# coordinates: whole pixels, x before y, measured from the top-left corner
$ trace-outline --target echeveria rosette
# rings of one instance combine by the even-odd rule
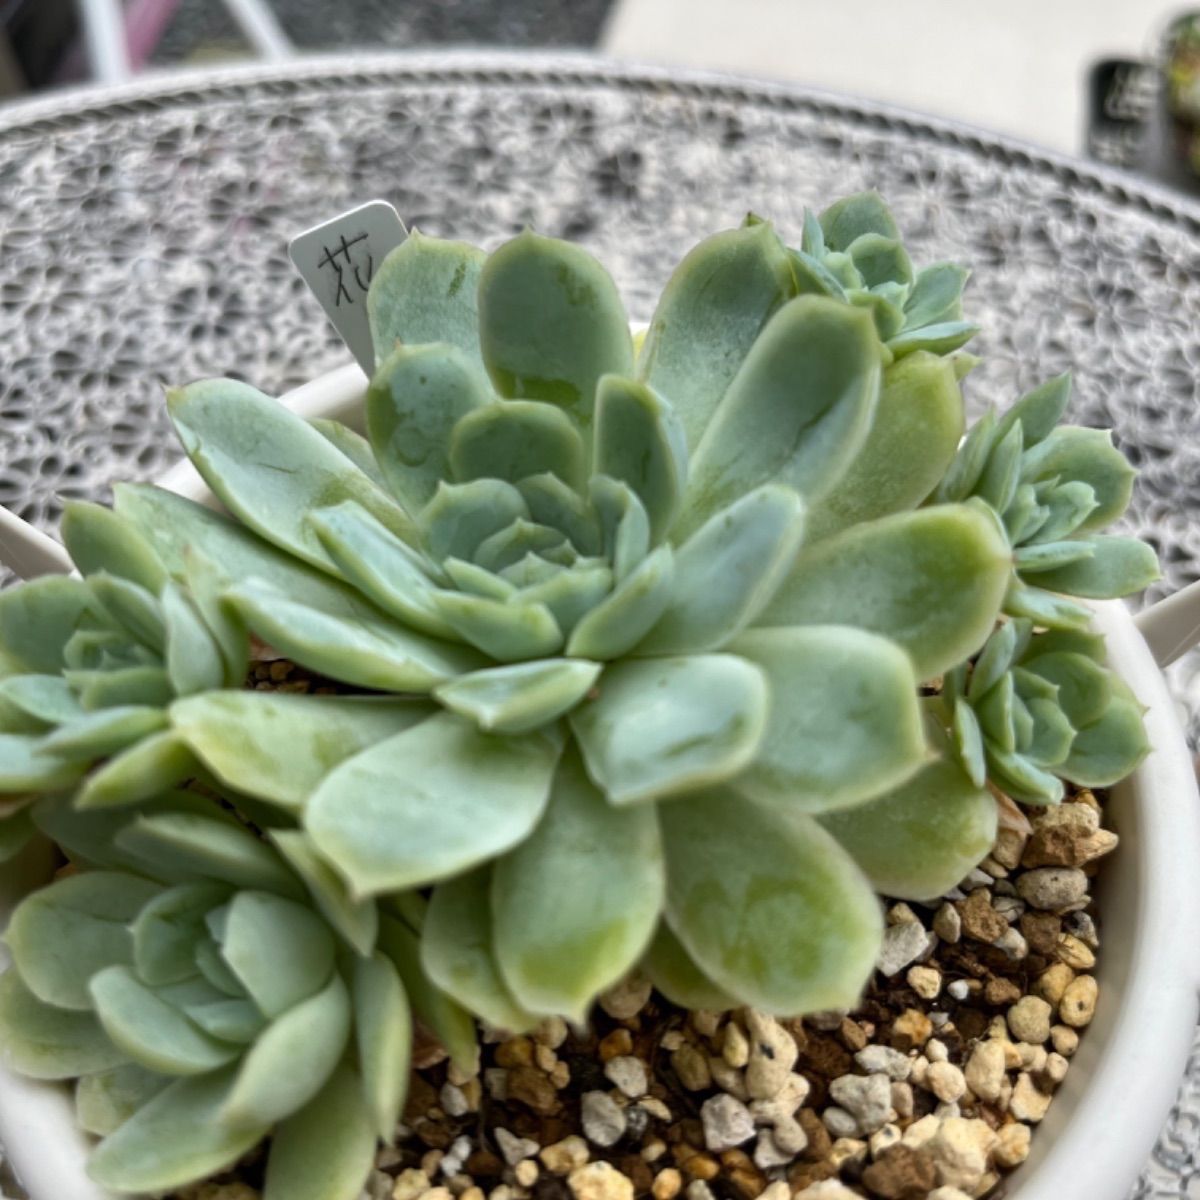
[[[938,705],[962,763],[973,782],[981,786],[987,778],[1012,797],[1030,804],[1056,804],[1063,796],[1063,779],[1088,787],[1110,786],[1131,773],[1148,751],[1142,707],[1122,680],[1104,666],[1104,640],[1089,632],[1048,630],[1035,632],[1031,621],[1016,618],[1002,624],[971,667],[963,665],[946,675]]]
[[[219,1171],[270,1134],[264,1197],[273,1200],[353,1200],[370,1170],[378,1140],[393,1138],[407,1085],[411,1026],[409,1002],[468,1063],[475,1052],[471,1024],[419,971],[415,933],[395,916],[351,899],[326,866],[314,862],[301,833],[278,831],[271,845],[194,795],[186,792],[143,811],[78,812],[64,802],[46,802],[47,824],[60,844],[87,865],[32,894],[16,908],[5,936],[14,964],[0,979],[0,1031],[6,1063],[23,1073],[46,1080],[74,1080],[80,1127],[101,1139],[88,1164],[92,1179],[113,1191],[141,1193],[171,1190]]]
[[[990,410],[969,432],[934,497],[940,502],[960,502],[970,497],[988,504],[1002,521],[1013,549],[1015,568],[1003,609],[1011,616],[1029,619],[1042,628],[1086,630],[1091,623],[1091,608],[1075,599],[1109,599],[1135,594],[1160,576],[1153,547],[1135,538],[1100,533],[1126,512],[1136,472],[1115,446],[1108,431],[1060,424],[1070,397],[1070,377],[1063,374],[1034,389],[1001,416]]]
[[[553,1012],[581,1018],[595,994],[670,939],[698,973],[739,1001],[786,1013],[852,1002],[872,966],[879,935],[879,911],[866,877],[819,821],[893,793],[927,763],[917,684],[972,655],[991,631],[1011,563],[992,515],[973,504],[911,510],[936,486],[963,418],[953,370],[922,351],[888,367],[870,312],[827,297],[798,294],[790,255],[768,225],[719,233],[690,254],[670,281],[636,360],[625,314],[609,276],[579,248],[526,233],[488,257],[464,245],[413,236],[376,273],[369,304],[381,360],[365,401],[366,439],[335,423],[308,424],[242,383],[205,382],[172,395],[170,409],[189,457],[236,521],[150,487],[117,488],[116,518],[185,592],[192,562],[220,564],[214,603],[197,610],[348,686],[425,700],[201,690],[171,702],[169,733],[230,793],[268,808],[259,823],[299,826],[312,850],[361,898],[435,886],[421,952],[432,979],[486,1017],[507,1026]],[[818,543],[805,547],[805,516],[857,469],[869,490],[881,396],[890,394],[892,429],[905,432],[905,411],[941,430],[932,468],[920,484],[837,509]],[[973,841],[945,847],[958,872],[980,855]],[[714,920],[713,896],[741,923]]]

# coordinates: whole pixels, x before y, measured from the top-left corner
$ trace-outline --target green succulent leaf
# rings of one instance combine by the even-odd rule
[[[1076,731],[1056,702],[1035,697],[1024,701],[1032,719],[1033,729],[1027,741],[1022,741],[1022,753],[1041,767],[1054,768],[1066,758],[1072,747]]]
[[[462,483],[477,479],[500,479],[515,483],[530,476],[551,473],[571,487],[581,488],[585,475],[586,451],[584,443],[568,415],[554,405],[535,401],[512,400],[475,409],[465,414],[454,426],[449,444],[449,463],[455,479]]]
[[[1070,753],[1057,769],[1066,778],[1087,787],[1110,786],[1132,772],[1150,750],[1143,721],[1144,710],[1129,687],[1116,676],[1110,675],[1113,697],[1102,717],[1078,731]]]
[[[1064,373],[1045,382],[1021,398],[1003,415],[997,428],[997,438],[1003,438],[1016,423],[1021,425],[1023,432],[1023,443],[1026,449],[1034,446],[1043,441],[1058,425],[1065,413],[1070,397],[1072,379],[1069,373]]]
[[[427,237],[414,229],[402,244],[389,253],[373,275],[367,298],[367,312],[377,359],[385,359],[396,345],[416,346],[436,342],[450,342],[474,361],[478,361],[479,347],[478,286],[486,255],[482,250],[462,242]]]
[[[327,554],[305,517],[310,510],[355,500],[402,540],[415,540],[415,530],[408,514],[310,425],[287,408],[248,385],[230,380],[213,380],[194,384],[168,394],[168,410],[185,451],[212,491],[241,522],[273,544],[324,571],[333,568]]]
[[[662,920],[640,966],[657,989],[672,1002],[691,1011],[702,1010],[722,1012],[739,1007],[739,1000],[714,984],[694,962],[666,922]]]
[[[444,992],[481,1017],[492,1027],[517,1034],[535,1026],[539,1019],[523,1009],[513,995],[497,963],[492,914],[492,868],[490,864],[439,884],[434,890],[420,938],[421,963],[429,978]]]
[[[494,251],[483,268],[479,284],[480,344],[485,365],[498,391],[507,398],[545,401],[563,408],[582,432],[590,428],[597,382],[603,374],[632,374],[633,356],[628,320],[614,282],[602,266],[579,246],[525,232]]]
[[[874,964],[883,928],[879,906],[871,889],[845,852],[811,817],[758,806],[724,787],[696,793],[685,802],[661,806],[660,815],[667,860],[667,919],[689,956],[719,988],[762,1010],[782,1015],[854,1006]]]
[[[499,601],[463,593],[443,592],[438,599],[439,611],[464,639],[496,661],[513,662],[552,655],[562,647],[564,635],[546,604]],[[466,673],[482,663],[462,668]],[[443,681],[435,680],[431,686]]]
[[[69,1079],[109,1069],[125,1061],[126,1055],[109,1039],[92,1013],[65,1009],[40,1001],[22,980],[17,970],[8,968],[0,977],[0,1054],[6,1067],[36,1079],[49,1080]]]
[[[979,649],[992,629],[1011,574],[1011,552],[994,516],[972,506],[944,505],[886,517],[848,529],[801,553],[790,574],[757,624],[764,626],[827,624],[850,625],[883,635],[903,647],[911,656],[918,679],[928,679],[966,659]]]
[[[34,823],[30,808],[25,807],[0,819],[0,865],[10,862],[24,851],[37,835],[38,829]]]
[[[543,727],[566,713],[582,700],[600,675],[601,664],[579,659],[549,659],[474,672],[442,685],[435,690],[435,698],[448,709],[471,719],[486,733],[521,734]]]
[[[80,501],[72,501],[65,504],[60,529],[60,535],[77,568],[84,577],[103,571],[137,584],[156,596],[167,581],[167,574],[153,549],[135,528],[106,506]]]
[[[1081,481],[1070,481],[1054,486],[1046,498],[1044,518],[1036,529],[1032,530],[1027,539],[1042,543],[1051,542],[1074,535],[1095,511],[1099,503],[1094,490],[1090,485]]]
[[[234,1163],[267,1133],[266,1125],[230,1126],[220,1119],[236,1070],[230,1067],[199,1076],[175,1080],[140,1109],[95,1149],[88,1163],[88,1174],[99,1186],[122,1192],[163,1192],[211,1175]]]
[[[1039,587],[1028,586],[1013,574],[1004,598],[1003,609],[1009,615],[1030,620],[1036,624],[1051,629],[1085,631],[1092,622],[1092,610],[1085,605]]]
[[[713,413],[768,320],[795,292],[788,254],[771,225],[764,223],[745,228],[723,231],[703,241],[687,254],[670,278],[656,308],[638,359],[638,376],[671,402],[680,417],[689,447],[697,446]]]
[[[269,1020],[277,1017],[324,986],[334,965],[335,943],[326,925],[308,907],[270,893],[246,890],[237,893],[227,907],[220,940],[223,958],[259,1009]]]
[[[675,533],[680,538],[710,516],[761,484],[775,482],[792,487],[808,498],[817,498],[832,487],[867,438],[879,394],[882,355],[869,314],[822,297],[800,296],[780,309],[762,332],[713,415],[693,458],[682,519]]]
[[[953,459],[963,431],[963,401],[952,362],[921,351],[899,360],[885,371],[875,419],[863,445],[835,486],[810,508],[806,524],[806,540],[809,545],[853,525],[917,507],[936,488]]]
[[[594,512],[581,495],[552,473],[543,473],[520,480],[517,486],[528,507],[531,518],[537,523],[562,531],[581,555],[596,555],[601,547],[601,533]]]
[[[687,439],[680,418],[670,404],[648,384],[607,375],[599,381],[596,404],[594,471],[625,483],[640,497],[649,518],[651,545],[660,542],[670,528],[681,502],[687,471]]]
[[[430,576],[432,567],[356,503],[347,502],[331,508],[315,511],[309,518],[329,556],[337,566],[343,577],[381,609],[418,632],[441,638],[455,638],[455,631],[438,613],[436,601],[437,588]]]
[[[58,674],[66,664],[63,657],[64,648],[95,606],[90,587],[82,581],[64,576],[45,576],[5,590],[0,595],[0,669],[7,673]]]
[[[952,321],[904,331],[889,339],[886,345],[896,358],[918,351],[925,351],[940,355],[947,355],[960,348],[973,338],[979,331],[979,325],[964,321]]]
[[[730,650],[758,666],[766,675],[771,701],[765,736],[751,766],[732,783],[737,790],[758,801],[796,811],[817,813],[856,805],[904,782],[922,765],[926,752],[917,683],[908,654],[882,637],[846,626],[807,627],[752,630],[738,638]]]
[[[128,705],[155,707],[165,706],[176,696],[166,669],[155,666],[136,666],[111,670],[83,671],[67,671],[63,676],[77,694],[83,708],[92,711]]]
[[[1014,565],[1019,573],[1027,575],[1047,572],[1089,560],[1095,555],[1097,542],[1075,539],[1057,542],[1037,542],[1018,548],[1014,556]]]
[[[66,679],[60,676],[35,674],[12,676],[0,681],[0,698],[6,706],[13,706],[33,719],[33,730],[47,725],[64,724],[82,715],[83,709]],[[5,722],[5,732],[26,732],[12,727]]]
[[[976,424],[969,429],[935,494],[935,500],[939,503],[955,503],[966,500],[972,494],[978,483],[998,436],[997,416],[994,410],[988,410]]]
[[[749,765],[761,744],[767,724],[769,694],[762,669],[733,655],[697,655],[617,663],[606,670],[599,681],[596,697],[574,709],[569,718],[590,775],[614,805],[628,805],[674,795],[731,778]]]
[[[1021,427],[1015,425],[1005,434],[998,437],[985,465],[974,492],[998,513],[1003,513],[1013,501],[1020,479],[1023,444]]]
[[[904,305],[905,323],[907,328],[914,329],[960,320],[962,316],[961,294],[971,273],[959,264],[945,262],[930,265],[917,273],[907,300]]]
[[[1007,621],[990,638],[973,666],[966,694],[968,698],[973,700],[986,694],[997,684],[1012,665],[1018,649],[1018,644],[1024,634],[1027,638],[1028,623],[1019,621]]]
[[[626,976],[649,942],[661,911],[665,885],[661,844],[655,811],[646,805],[615,809],[592,783],[575,754],[560,763],[545,816],[528,839],[494,865],[491,894],[496,958],[505,982],[523,1008],[542,1014],[563,1014],[581,1023],[594,996]]]
[[[77,1122],[84,1131],[99,1137],[104,1137],[112,1133],[171,1082],[170,1078],[149,1071],[137,1064],[128,1063],[117,1067],[80,1078],[75,1090],[75,1109]]]
[[[887,283],[901,284],[906,290],[913,282],[914,273],[911,261],[898,237],[889,237],[877,232],[866,232],[858,236],[845,248],[868,289]]]
[[[316,851],[305,833],[298,830],[272,830],[270,836],[273,843],[304,883],[317,907],[332,927],[361,956],[368,956],[374,947],[378,929],[378,913],[374,902],[357,900],[351,895],[348,884]]]
[[[340,975],[335,972],[321,991],[294,1005],[268,1025],[242,1059],[237,1076],[219,1118],[233,1127],[263,1127],[276,1123],[303,1108],[323,1087],[339,1063],[351,1032],[352,1006],[348,990]],[[279,1086],[282,1079],[287,1079],[287,1087]]]
[[[1061,426],[1054,429],[1041,441],[1026,452],[1022,460],[1021,478],[1023,482],[1034,482],[1058,477],[1066,481],[1083,482],[1092,488],[1097,506],[1075,531],[1082,534],[1099,530],[1120,516],[1128,505],[1136,472],[1112,443],[1110,432],[1097,429]]]
[[[63,725],[42,739],[38,752],[71,762],[87,762],[114,754],[160,730],[166,725],[166,715],[161,709],[138,706],[122,706],[85,714]]]
[[[195,943],[204,936],[206,914],[229,898],[229,889],[221,885],[197,882],[177,885],[153,897],[141,906],[130,927],[133,947],[132,961],[140,980],[152,987],[181,982],[195,975]],[[128,961],[128,957],[109,954],[105,962]],[[95,878],[90,874],[80,878]]]
[[[558,572],[543,582],[524,587],[519,594],[520,603],[541,604],[548,608],[560,629],[567,634],[613,591],[613,573],[606,565],[587,568],[577,564],[573,569]]]
[[[233,581],[200,550],[192,549],[185,554],[184,578],[189,594],[217,648],[221,663],[221,679],[216,686],[241,687],[248,674],[250,648],[248,631],[230,606],[225,603],[224,596]]]
[[[1082,597],[1104,599],[1130,595],[1143,589],[1160,577],[1157,555],[1151,546],[1135,538],[1108,536],[1092,539],[1093,553],[1088,557],[1037,573],[1037,584],[1049,590]]]
[[[389,489],[410,511],[417,511],[433,497],[439,482],[449,476],[451,432],[459,419],[472,411],[493,403],[495,398],[478,357],[477,346],[467,352],[436,338],[433,344],[400,345],[386,356],[372,379],[365,402],[366,423],[372,450]]]
[[[87,981],[103,965],[133,962],[133,940],[129,927],[141,907],[160,892],[158,885],[126,873],[95,871],[69,876],[32,893],[15,909],[5,937],[23,981],[40,1000],[64,1009],[85,1010],[91,1007]]]
[[[952,723],[950,732],[955,748],[968,777],[975,787],[982,789],[986,783],[987,766],[983,732],[974,711],[961,696],[954,701],[951,719]]]
[[[674,594],[675,568],[674,555],[669,545],[662,545],[651,552],[601,601],[576,625],[567,642],[566,653],[573,657],[598,660],[614,659],[630,651],[655,625],[666,610]]]
[[[611,562],[615,579],[620,582],[627,578],[645,558],[651,547],[649,516],[638,494],[627,483],[598,474],[590,480],[589,494],[600,523],[604,553]]]
[[[833,251],[846,251],[858,237],[871,233],[890,239],[899,240],[899,230],[891,213],[880,195],[874,191],[866,191],[846,197],[832,204],[819,215],[819,224],[825,244]]]
[[[164,793],[195,775],[199,765],[186,744],[170,729],[155,734],[128,748],[91,773],[76,795],[76,804],[81,809],[99,809],[140,804]]]
[[[89,578],[88,585],[101,610],[128,634],[157,655],[165,651],[166,630],[162,607],[157,598],[139,585],[104,572],[98,572]]]
[[[480,479],[462,484],[441,483],[433,497],[422,511],[419,519],[426,549],[438,561],[451,557],[470,560],[481,543],[489,536],[506,528],[515,521],[529,516],[529,510],[520,492],[509,483],[498,479]]]
[[[1015,799],[1031,805],[1052,805],[1061,802],[1064,792],[1062,782],[1056,775],[1038,766],[1023,754],[1004,750],[995,744],[988,746],[989,773],[993,783],[1003,791]]]
[[[118,847],[148,858],[185,881],[189,876],[223,881],[240,888],[260,889],[299,899],[303,894],[294,877],[272,849],[243,827],[214,817],[182,812],[166,812],[138,816],[116,838]]]
[[[169,711],[172,727],[206,767],[227,786],[298,812],[330,771],[345,759],[429,717],[436,709],[420,701],[380,697],[303,695],[244,691],[215,691],[176,702]]]
[[[373,746],[338,766],[327,776],[308,804],[304,824],[318,850],[348,878],[360,894],[372,894],[422,885],[461,872],[523,841],[539,820],[547,800],[560,746],[544,736],[498,737],[480,732],[470,720],[445,712]]]
[[[317,431],[376,485],[386,489],[388,485],[381,471],[369,441],[340,421],[327,418],[309,418],[309,424]]]
[[[148,1069],[166,1075],[205,1075],[236,1058],[239,1052],[236,1046],[216,1039],[203,1032],[182,1012],[140,981],[128,966],[113,964],[91,976],[90,991],[96,1015],[111,1041],[127,1056]]]
[[[369,1118],[378,1137],[387,1142],[393,1141],[403,1105],[410,1071],[412,1024],[409,1003],[395,965],[383,954],[377,952],[355,961],[352,988],[358,1058],[362,1075],[361,1091],[367,1101]]]
[[[635,649],[639,655],[658,655],[706,651],[720,648],[761,614],[792,566],[800,549],[805,527],[803,502],[793,490],[776,485],[767,485],[754,490],[714,516],[684,542],[675,552],[675,581],[672,600],[654,627]]]
[[[364,1082],[345,1064],[334,1071],[319,1093],[278,1127],[273,1136],[267,1164],[263,1200],[357,1200],[371,1171],[376,1147],[376,1132],[364,1093]]]
[[[202,1030],[219,1040],[242,1045],[250,1045],[266,1025],[266,1021],[261,1012],[251,1000],[237,998],[228,998],[185,1005],[185,1013]]]
[[[1056,701],[1065,716],[1076,729],[1081,729],[1099,720],[1107,708],[1112,696],[1112,676],[1103,666],[1084,654],[1067,650],[1053,650],[1039,655],[1025,665],[1028,671],[1054,685],[1057,689]]]
[[[853,859],[879,893],[904,899],[927,900],[940,896],[956,884],[989,853],[996,837],[997,809],[995,798],[981,785],[975,785],[959,764],[946,757],[928,763],[904,785],[859,807],[823,814],[819,821]]]
[[[397,692],[426,692],[444,680],[482,665],[474,652],[408,629],[361,601],[355,613],[345,613],[311,607],[262,582],[252,580],[238,585],[227,595],[249,628],[263,641],[293,661],[319,672],[362,687]]]
[[[564,534],[557,530],[518,518],[512,525],[484,539],[476,550],[475,557],[476,565],[498,574],[503,573],[510,581],[523,586],[528,583],[542,582],[558,570],[557,561],[561,556],[568,562],[574,559],[574,552],[569,548]],[[526,576],[523,568],[528,569],[532,563],[535,569],[533,576]]]
[[[30,791],[47,791],[71,786],[78,780],[84,769],[83,764],[64,761],[41,753],[42,739],[36,735],[0,733],[0,793],[20,793]]]

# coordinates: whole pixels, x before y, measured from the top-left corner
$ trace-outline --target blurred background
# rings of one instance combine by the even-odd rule
[[[0,0],[0,96],[6,99],[93,79],[111,81],[135,73],[238,60],[359,49],[406,49],[456,45],[593,50],[624,59],[716,69],[799,82],[942,115],[1122,167],[1200,193],[1200,11],[1188,12],[1175,0],[1008,0],[1002,5],[965,4],[960,0],[542,0],[126,0]]]

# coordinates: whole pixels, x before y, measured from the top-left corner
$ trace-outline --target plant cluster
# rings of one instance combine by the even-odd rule
[[[643,339],[635,339],[611,277],[579,247],[526,232],[493,252],[413,234],[377,270],[368,303],[379,361],[364,399],[364,435],[334,421],[307,422],[243,382],[207,381],[171,393],[167,404],[183,447],[225,512],[143,485],[118,485],[114,508],[69,505],[62,532],[80,576],[38,579],[0,594],[0,848],[10,859],[39,834],[56,843],[68,868],[19,907],[7,933],[15,964],[0,983],[0,1033],[11,1064],[41,1079],[76,1079],[80,1124],[101,1137],[92,1175],[114,1191],[158,1191],[204,1176],[273,1132],[266,1200],[352,1200],[403,1099],[412,1011],[467,1066],[474,1055],[473,1019],[519,1031],[552,1014],[582,1023],[597,995],[639,966],[668,997],[688,1007],[748,1006],[787,1015],[854,1004],[873,967],[883,931],[877,894],[929,899],[955,884],[993,845],[998,791],[1035,804],[1060,800],[1062,777],[1101,786],[1127,775],[1146,750],[1139,705],[1108,670],[1081,598],[1127,595],[1155,577],[1154,554],[1137,542],[1098,534],[1127,506],[1133,474],[1104,433],[1061,426],[1068,383],[1057,379],[964,433],[963,269],[946,263],[915,271],[881,199],[866,193],[807,219],[798,250],[757,217],[697,245],[672,274]],[[246,688],[251,661],[280,656],[332,681],[313,695]]]

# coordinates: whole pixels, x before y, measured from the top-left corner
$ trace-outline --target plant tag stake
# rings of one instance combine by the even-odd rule
[[[407,231],[394,207],[385,201],[375,200],[345,212],[296,236],[289,244],[289,255],[295,267],[368,377],[374,373],[375,359],[366,306],[367,290],[374,272],[389,252],[405,240]]]

